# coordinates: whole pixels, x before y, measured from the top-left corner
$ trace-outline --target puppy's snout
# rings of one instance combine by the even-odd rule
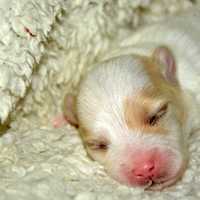
[[[133,177],[138,185],[143,185],[147,183],[151,180],[153,180],[161,176],[162,173],[162,177],[163,175],[163,171],[161,174],[162,169],[161,171],[162,166],[160,164],[160,158],[157,154],[157,156],[151,155],[148,151],[147,154],[145,157],[146,158],[139,158],[136,165],[134,167],[132,171]]]
[[[140,154],[135,155],[134,159],[133,168],[132,166],[129,175],[129,179],[132,184],[135,184],[140,186],[148,184],[150,182],[156,182],[159,180],[167,178],[169,169],[168,164],[167,166],[168,160],[163,153],[158,151],[159,150],[152,150],[154,151],[149,150],[151,151],[146,151]]]
[[[139,166],[138,167],[138,168],[133,170],[133,172],[134,176],[138,179],[148,179],[154,177],[156,177],[154,176],[158,173],[157,172],[155,168],[155,163],[150,161],[148,162],[146,162],[142,164]]]

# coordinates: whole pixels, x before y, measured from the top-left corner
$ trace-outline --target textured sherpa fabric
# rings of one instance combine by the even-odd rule
[[[1,122],[6,121],[10,112],[14,110],[18,101],[25,96],[27,90],[32,80],[32,75],[44,52],[44,41],[46,41],[51,27],[54,23],[56,17],[60,12],[61,6],[59,0],[55,1],[51,0],[47,2],[38,0],[33,1],[29,0],[18,1],[10,0],[11,1],[1,0],[0,3],[0,97],[0,118]]]
[[[133,33],[137,27],[162,19],[167,15],[173,15],[195,6],[199,6],[199,1],[181,0],[136,0],[132,1],[126,0],[32,0],[0,0],[0,95],[0,118],[3,125],[1,129],[2,134],[0,138],[0,200],[62,200],[66,199],[87,200],[103,199],[108,200],[114,199],[133,200],[167,199],[196,200],[200,199],[200,134],[193,135],[189,141],[191,156],[189,166],[182,180],[175,185],[161,192],[147,192],[137,188],[129,188],[120,184],[109,178],[100,165],[88,158],[82,144],[77,130],[69,126],[58,129],[54,129],[51,125],[51,118],[61,111],[61,106],[64,94],[68,92],[76,92],[76,87],[81,77],[87,72],[90,64],[97,62],[111,49],[117,47],[120,40]]]

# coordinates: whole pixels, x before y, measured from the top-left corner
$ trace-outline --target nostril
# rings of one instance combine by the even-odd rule
[[[139,155],[135,155],[134,159],[129,163],[127,170],[127,177],[130,182],[134,184],[141,185],[146,185],[150,183],[159,183],[164,181],[162,180],[166,180],[171,172],[168,170],[172,169],[168,167],[168,159],[165,158],[165,153],[159,153],[161,152],[154,150],[156,151],[151,150],[153,151],[145,151],[143,154]]]
[[[149,178],[153,178],[155,176],[156,172],[155,166],[154,163],[150,162],[148,163],[144,163],[144,164],[139,166],[139,167],[133,170],[133,173],[135,177],[139,179],[144,178],[148,179]]]
[[[148,165],[148,164],[144,166],[144,170],[149,171],[147,172],[152,172],[155,168],[156,167],[152,164]]]

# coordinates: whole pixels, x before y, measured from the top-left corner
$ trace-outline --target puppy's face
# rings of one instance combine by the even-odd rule
[[[131,55],[114,58],[95,67],[81,83],[80,92],[77,99],[77,115],[84,143],[89,154],[93,159],[103,164],[108,172],[113,178],[122,183],[131,186],[140,186],[152,189],[160,189],[173,183],[182,175],[187,161],[187,150],[184,135],[184,124],[186,123],[187,115],[183,101],[183,96],[176,77],[176,68],[173,56],[168,49],[162,47],[155,50],[154,54],[150,58]]]

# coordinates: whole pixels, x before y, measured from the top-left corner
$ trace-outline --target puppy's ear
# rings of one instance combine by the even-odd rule
[[[163,65],[164,69],[163,70],[163,74],[166,80],[170,82],[170,83],[177,84],[176,69],[176,64],[175,59],[173,54],[167,47],[163,46],[156,48],[153,53],[153,57],[155,60],[157,62],[162,65]]]
[[[76,97],[72,94],[67,94],[64,99],[63,106],[64,115],[68,123],[69,123],[73,126],[78,127],[78,120],[77,118],[75,105],[76,103]]]

